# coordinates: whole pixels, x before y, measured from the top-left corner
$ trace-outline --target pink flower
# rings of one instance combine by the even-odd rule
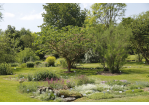
[[[67,80],[67,84],[68,83],[71,81]]]

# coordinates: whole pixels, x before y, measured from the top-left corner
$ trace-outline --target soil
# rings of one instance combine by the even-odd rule
[[[149,87],[143,89],[144,91],[148,91],[149,93]]]

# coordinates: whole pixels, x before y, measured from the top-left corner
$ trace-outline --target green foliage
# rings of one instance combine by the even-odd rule
[[[46,27],[44,27],[44,29],[41,34],[41,37],[38,39],[37,39],[39,43],[43,43],[50,47],[51,48],[61,56],[67,60],[68,66],[68,71],[72,70],[71,69],[71,65],[75,62],[76,59],[80,57],[80,55],[84,54],[91,46],[93,41],[93,38],[89,30],[91,29],[87,29],[75,26],[76,27],[72,26],[63,27],[62,29],[58,30],[58,28],[50,26]],[[46,43],[43,42],[48,42]],[[56,30],[58,31],[55,31]]]
[[[35,92],[37,89],[37,84],[31,83],[26,84],[22,83],[21,82],[18,86],[19,91],[25,93]]]
[[[109,81],[105,83],[111,86],[116,85],[124,85],[126,86],[131,83],[127,82],[123,82],[118,80],[119,81],[111,80],[113,81]]]
[[[54,93],[50,92],[45,92],[45,93],[38,96],[39,99],[43,101],[45,101],[54,100],[55,98],[55,97]]]
[[[65,58],[58,58],[57,60],[56,58],[55,65],[56,66],[61,66],[63,68],[67,68],[68,66],[67,62]]]
[[[35,61],[35,64],[38,65],[42,63],[41,61]]]
[[[91,7],[91,13],[89,10],[88,15],[85,21],[88,23],[86,24],[92,25],[103,24],[107,27],[108,27],[113,23],[117,24],[116,23],[119,18],[120,20],[123,15],[124,15],[125,11],[126,4],[124,3],[94,3]]]
[[[25,78],[25,75],[21,74],[18,74],[18,76],[19,80],[21,78]]]
[[[99,55],[101,51],[104,51],[100,54],[102,54],[101,61],[102,62],[107,64],[107,66],[112,73],[119,73],[119,69],[123,66],[125,62],[125,58],[127,58],[127,48],[129,44],[129,40],[130,40],[132,34],[131,29],[126,29],[121,25],[123,24],[119,24],[119,25],[115,27],[116,26],[111,26],[105,31],[100,35],[97,35],[97,41],[96,39],[97,43],[96,48],[100,48],[96,50],[100,50],[99,53]]]
[[[134,89],[134,91],[130,90],[127,90],[126,93],[133,93],[144,92],[142,89]]]
[[[50,56],[48,57],[47,57],[45,62],[47,62],[50,67],[52,65],[53,67],[56,59],[54,56]]]
[[[63,27],[70,25],[82,27],[83,24],[86,16],[86,10],[82,11],[84,10],[80,10],[80,7],[78,3],[48,3],[45,5],[43,5],[43,9],[45,9],[46,13],[43,13],[42,15],[44,19],[43,18],[44,22],[43,25],[50,26],[58,27],[60,29]]]
[[[19,66],[22,68],[26,68],[26,66],[27,68],[26,63],[23,63]]]
[[[100,92],[101,92],[105,89],[102,87],[97,87],[97,89],[96,90]]]
[[[105,96],[104,93],[94,93],[90,95],[89,94],[88,98],[96,100],[103,99],[108,99],[113,98],[115,97],[111,94],[105,93]]]
[[[133,38],[131,39],[132,45],[138,52],[142,54],[142,55],[145,59],[148,64],[149,64],[149,58],[148,54],[149,52],[148,48],[149,38],[148,34],[149,36],[148,32],[149,34],[149,27],[148,29],[149,25],[149,17],[148,19],[149,15],[149,11],[145,11],[147,12],[144,12],[138,15],[134,16],[132,20],[133,20],[131,24],[130,23],[131,30],[132,28]]]
[[[48,82],[49,87],[50,87],[54,89],[64,89],[65,85],[64,82],[64,80],[60,80],[56,79],[54,82],[54,77],[53,79],[52,77],[50,81],[47,77],[46,79]]]
[[[85,75],[81,75],[77,77],[76,80],[77,80],[77,84],[78,86],[81,85],[91,83],[95,83],[95,80],[91,79],[90,79]]]
[[[26,62],[27,67],[30,68],[30,67],[34,68],[34,62]]]
[[[17,56],[17,61],[20,63],[26,63],[28,61],[32,61],[37,60],[40,58],[37,56],[36,55],[32,50],[31,48],[25,48],[25,49],[18,53]]]
[[[82,96],[79,92],[66,90],[60,90],[59,95],[59,96],[64,95],[64,97],[70,97],[81,98]]]
[[[68,80],[67,79],[66,84],[68,88],[72,88],[75,87],[76,84],[75,84],[74,80]]]
[[[17,63],[10,63],[11,65],[11,67],[16,67],[20,65]]]
[[[13,70],[11,69],[11,65],[6,63],[1,63],[0,66],[0,75],[12,75],[13,74]]]
[[[50,78],[48,79],[54,78],[58,78],[58,77],[55,73],[47,71],[48,70],[43,70],[45,71],[40,71],[35,73],[34,76],[33,76],[35,81],[46,80],[46,78]]]
[[[33,80],[33,76],[30,74],[28,74],[27,77],[28,81],[32,81]]]

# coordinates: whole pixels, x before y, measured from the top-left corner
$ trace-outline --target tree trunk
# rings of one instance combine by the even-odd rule
[[[71,63],[68,59],[67,64],[68,62],[68,72],[71,72]]]

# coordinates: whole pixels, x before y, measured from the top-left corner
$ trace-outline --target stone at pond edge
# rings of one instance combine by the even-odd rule
[[[73,97],[66,97],[68,98],[63,98],[63,101],[66,102],[70,102],[75,100],[77,98]]]

